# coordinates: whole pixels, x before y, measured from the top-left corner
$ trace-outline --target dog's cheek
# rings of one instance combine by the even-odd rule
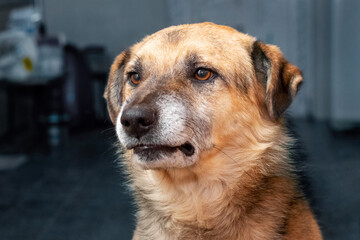
[[[213,115],[212,140],[215,146],[220,147],[224,147],[224,143],[231,143],[231,141],[239,136],[244,129],[247,121],[246,119],[250,118],[246,112],[251,112],[252,105],[248,104],[244,97],[242,97],[235,91],[228,90],[230,91],[219,91],[215,98],[212,108],[213,108]]]
[[[207,99],[202,98],[196,100],[194,105],[189,108],[189,119],[188,124],[193,130],[193,139],[195,139],[199,151],[211,149],[212,145],[212,139],[211,135],[213,126],[212,127],[213,121],[213,107]]]
[[[129,102],[129,98],[130,99],[134,89],[130,85],[127,80],[126,83],[125,81],[123,85],[122,96],[122,101],[124,106],[125,102]]]
[[[221,123],[218,124],[216,123],[218,115],[222,114],[222,103],[221,97],[223,97],[223,93],[221,90],[223,86],[219,83],[215,82],[215,83],[207,85],[202,86],[198,90],[197,88],[186,97],[189,101],[187,108],[189,113],[188,115],[187,126],[192,129],[193,138],[196,142],[199,153],[212,149],[214,145],[214,139],[216,139],[216,131],[213,130],[220,127],[224,125]]]

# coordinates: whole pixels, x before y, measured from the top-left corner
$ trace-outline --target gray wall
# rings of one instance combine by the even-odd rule
[[[314,74],[311,82],[310,97],[310,115],[317,119],[321,119],[322,120],[330,118],[331,106],[330,102],[331,96],[331,76],[330,72],[331,62],[331,11],[331,1],[327,0],[317,0],[313,2],[314,14],[313,23],[312,21],[313,32],[312,36],[313,46],[312,52],[314,68]]]
[[[44,0],[44,5],[45,21],[48,27],[49,33],[63,33],[68,41],[76,44],[77,46],[82,47],[92,44],[98,44],[106,46],[112,57],[113,57],[127,47],[140,40],[146,35],[154,32],[167,26],[166,0],[103,0]]]
[[[340,123],[350,123],[356,120],[360,122],[360,76],[359,78],[360,62],[359,58],[360,54],[360,1],[356,0],[348,0],[344,1],[334,0],[332,7],[333,13],[331,33],[331,47],[332,51],[331,62],[331,81],[332,85],[331,92],[331,119],[335,124]]]

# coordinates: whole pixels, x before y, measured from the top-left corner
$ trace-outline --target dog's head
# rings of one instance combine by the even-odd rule
[[[302,79],[301,73],[298,68],[286,61],[277,47],[264,44],[247,35],[238,32],[232,28],[208,23],[201,23],[167,28],[147,37],[141,42],[124,51],[117,57],[112,65],[105,94],[111,119],[115,126],[120,143],[132,154],[134,161],[146,168],[162,168],[191,166],[201,159],[201,155],[214,149],[221,149],[232,144],[240,148],[242,144],[249,144],[257,139],[259,125],[275,126],[281,122],[281,115],[290,104],[297,92]],[[248,143],[240,143],[245,134]]]

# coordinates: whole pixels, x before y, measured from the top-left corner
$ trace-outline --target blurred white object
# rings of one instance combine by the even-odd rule
[[[10,13],[8,22],[7,27],[9,30],[26,32],[28,34],[34,36],[37,34],[38,28],[41,21],[41,14],[40,9],[32,6],[29,6],[25,7],[12,10]]]
[[[34,68],[37,62],[37,50],[34,38],[23,32],[15,31],[7,31],[0,33],[0,78],[5,78],[11,81],[23,82],[29,79],[34,73]]]
[[[59,37],[50,37],[43,34],[38,34],[41,24],[41,12],[39,7],[30,6],[13,10],[10,13],[6,32],[0,33],[0,79],[2,78],[11,81],[33,83],[43,83],[63,75],[63,43]]]

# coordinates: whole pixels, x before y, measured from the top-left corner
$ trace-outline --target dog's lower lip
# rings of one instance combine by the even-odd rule
[[[187,142],[183,144],[182,145],[173,147],[174,146],[158,145],[142,145],[136,146],[131,149],[133,149],[135,154],[138,153],[146,151],[165,151],[169,152],[170,151],[175,151],[177,148],[187,156],[190,156],[194,154],[195,150],[193,146],[193,145],[188,142]]]
[[[147,151],[152,151],[169,150],[176,149],[176,147],[167,146],[159,145],[139,145],[141,146],[137,146],[133,148],[135,153],[138,152],[145,151],[149,150]]]
[[[141,145],[133,148],[134,154],[150,156],[152,156],[156,158],[157,154],[162,153],[169,154],[175,152],[177,149],[178,148],[164,145]]]

